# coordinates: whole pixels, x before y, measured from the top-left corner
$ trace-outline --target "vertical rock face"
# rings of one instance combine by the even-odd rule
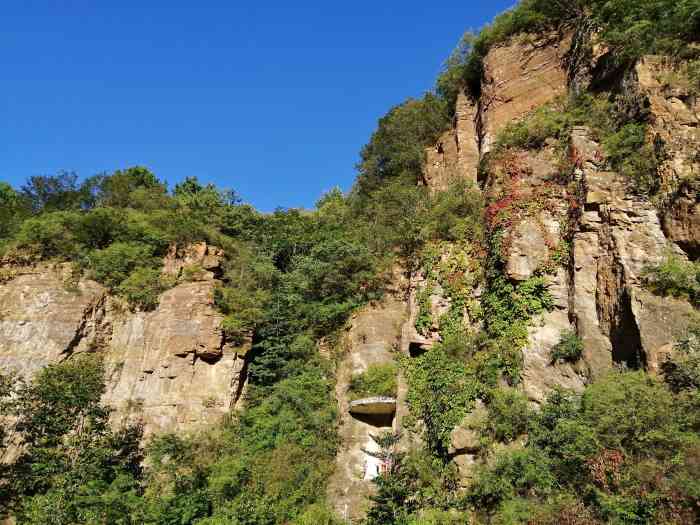
[[[157,311],[145,313],[140,312],[123,317],[114,315],[113,334],[106,357],[109,379],[105,402],[117,409],[117,414],[125,419],[145,421],[148,432],[187,430],[216,419],[234,407],[241,394],[245,365],[246,347],[233,347],[227,343],[220,329],[222,316],[213,309],[211,299],[214,281],[183,283],[164,293]]]
[[[15,370],[28,379],[43,366],[66,359],[79,352],[100,352],[104,355],[107,377],[107,389],[104,401],[115,409],[114,419],[143,422],[146,433],[193,429],[228,412],[239,401],[245,382],[247,343],[240,347],[229,345],[220,328],[222,317],[212,305],[213,275],[220,263],[211,258],[216,249],[201,246],[191,249],[202,256],[191,256],[187,264],[197,264],[211,272],[200,281],[181,283],[164,293],[157,309],[152,312],[129,312],[121,301],[109,296],[104,288],[91,280],[83,279],[69,286],[70,269],[64,265],[55,268],[44,266],[19,271],[19,276],[0,286],[0,365],[3,370]],[[173,256],[170,268],[183,265]]]
[[[401,290],[402,286],[397,286],[381,303],[370,305],[359,312],[353,319],[346,337],[344,356],[338,366],[336,393],[339,404],[339,435],[341,443],[336,462],[336,470],[329,483],[328,495],[338,515],[347,520],[355,520],[363,515],[368,504],[367,498],[373,487],[371,481],[377,473],[378,464],[377,459],[364,451],[376,451],[377,447],[371,437],[385,431],[398,428],[397,417],[366,417],[350,414],[350,402],[348,391],[352,377],[367,370],[370,365],[390,363],[395,359],[394,353],[400,345],[403,324],[406,318],[406,302]]]
[[[652,372],[657,370],[663,355],[688,324],[693,310],[689,303],[656,297],[642,287],[640,277],[644,267],[658,263],[673,246],[666,240],[655,209],[648,200],[636,196],[628,190],[628,183],[618,174],[601,170],[604,158],[599,146],[591,140],[587,129],[579,128],[574,131],[571,143],[572,154],[579,164],[577,171],[585,187],[584,210],[579,228],[573,239],[574,271],[572,312],[585,348],[584,357],[591,375],[595,377],[611,367],[615,362],[635,366],[643,366]],[[681,251],[675,248],[678,255],[682,255]]]
[[[509,217],[504,226],[500,255],[504,263],[504,273],[513,283],[520,283],[540,274],[544,275],[554,308],[537,315],[530,324],[527,343],[523,348],[522,387],[529,400],[542,403],[549,391],[558,386],[577,391],[584,387],[584,379],[578,369],[567,363],[552,363],[551,352],[565,333],[573,330],[569,313],[571,282],[569,272],[558,264],[556,255],[565,253],[566,237],[569,221],[569,205],[576,197],[570,185],[561,183],[557,153],[553,147],[547,146],[539,150],[511,152],[492,163],[485,191],[487,200],[496,210],[502,205],[510,206]]]
[[[13,370],[26,377],[31,377],[36,371],[50,363],[58,361],[75,351],[87,350],[96,335],[91,333],[99,307],[104,302],[105,290],[93,281],[80,281],[75,287],[68,284],[71,269],[64,265],[53,267],[47,265],[28,269],[20,269],[14,279],[0,286],[0,369]]]
[[[571,195],[556,182],[559,168],[556,154],[547,147],[508,159],[520,166],[516,182],[491,175],[482,183],[490,203],[503,199],[532,199],[535,194],[549,192],[548,205],[509,226],[507,233],[508,255],[505,261],[505,273],[514,283],[528,279],[545,266],[554,246],[561,242],[570,200],[582,199],[583,208],[571,234],[571,268],[548,275],[549,289],[556,303],[553,311],[543,314],[533,321],[528,344],[524,350],[523,388],[533,401],[542,401],[548,390],[557,385],[580,390],[588,376],[595,377],[618,363],[644,367],[653,372],[674,340],[685,329],[693,309],[685,302],[659,298],[646,291],[639,280],[644,267],[660,262],[669,249],[696,260],[700,254],[700,210],[696,183],[691,181],[700,173],[699,99],[690,90],[683,66],[673,65],[662,57],[647,56],[636,65],[632,89],[647,102],[651,119],[649,142],[663,145],[664,155],[660,171],[664,190],[671,190],[660,213],[649,200],[634,195],[620,175],[606,170],[602,149],[584,128],[573,131],[570,154],[577,163],[577,178],[583,196]],[[520,35],[492,48],[485,58],[481,95],[474,110],[458,102],[456,128],[445,133],[436,146],[427,150],[426,183],[436,190],[444,189],[454,177],[471,178],[459,169],[460,133],[475,133],[476,152],[471,158],[478,160],[490,151],[498,133],[508,124],[567,93],[568,74],[564,63],[572,45],[572,34],[535,35]],[[584,342],[584,367],[550,364],[548,356],[563,332],[574,329]],[[594,50],[594,62],[602,52]]]
[[[454,128],[443,133],[435,145],[426,149],[426,161],[424,169],[424,182],[431,190],[438,191],[445,190],[453,180],[467,180],[476,183],[479,160],[478,138],[476,130],[477,113],[475,104],[469,99],[465,93],[459,92],[455,110]]]
[[[563,60],[571,45],[571,34],[562,38],[558,33],[543,36],[525,35],[516,36],[505,44],[497,46],[490,50],[484,61],[484,80],[482,84],[482,94],[479,103],[480,117],[480,142],[482,154],[489,151],[498,132],[510,122],[518,119],[535,109],[566,93],[567,85],[567,74],[563,64]]]
[[[673,65],[667,58],[656,56],[646,56],[637,63],[635,70],[638,79],[639,91],[648,99],[651,119],[651,140],[663,147],[664,158],[660,171],[662,185],[666,188],[674,188],[663,213],[662,223],[666,234],[695,260],[700,254],[700,204],[698,200],[697,184],[691,180],[700,174],[700,98],[690,90],[687,74],[682,65]]]
[[[466,180],[476,182],[481,157],[490,150],[497,133],[510,122],[519,119],[535,109],[565,94],[567,87],[567,74],[563,60],[571,45],[572,35],[549,34],[543,37],[537,37],[525,35],[511,39],[508,43],[494,47],[487,55],[484,62],[484,78],[481,97],[477,103],[463,93],[459,94],[456,102],[454,126],[440,137],[434,146],[427,148],[423,182],[434,191],[445,190],[453,180]]]

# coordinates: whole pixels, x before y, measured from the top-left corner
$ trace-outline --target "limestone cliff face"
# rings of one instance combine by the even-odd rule
[[[511,121],[519,119],[531,111],[565,94],[567,87],[567,72],[563,61],[571,46],[572,35],[551,34],[546,36],[523,35],[491,50],[485,58],[481,97],[478,101],[472,100],[463,93],[458,96],[455,111],[454,127],[443,134],[434,145],[426,149],[426,161],[424,169],[424,183],[435,191],[444,190],[451,181],[459,179],[477,182],[478,167],[482,156],[489,151],[498,132]]]
[[[567,157],[573,165],[573,176],[563,177],[561,154],[551,142],[536,150],[518,150],[493,157],[492,149],[497,134],[509,123],[522,118],[533,110],[568,93],[570,78],[580,90],[594,80],[595,64],[579,64],[583,72],[571,71],[572,37],[552,34],[538,37],[520,36],[495,47],[486,55],[480,100],[467,101],[463,95],[457,105],[455,126],[426,152],[425,183],[438,192],[456,177],[479,182],[488,206],[518,200],[529,203],[528,211],[505,226],[504,273],[514,283],[523,282],[548,265],[545,279],[555,307],[531,319],[527,343],[521,348],[523,361],[521,389],[533,403],[541,403],[552,388],[560,386],[578,391],[617,364],[640,367],[654,374],[694,316],[694,308],[685,301],[653,295],[642,285],[642,269],[658,263],[669,253],[695,260],[700,254],[700,209],[697,178],[700,168],[700,101],[683,80],[683,68],[655,55],[642,58],[619,89],[641,101],[649,113],[648,142],[664,146],[659,175],[662,197],[654,201],[634,193],[622,175],[608,170],[603,149],[589,129],[575,128],[569,139]],[[479,407],[454,432],[451,452],[465,479],[479,443],[467,420],[479,417]],[[551,363],[551,351],[565,332],[574,331],[584,343],[583,358],[576,364]],[[437,316],[447,300],[437,288],[430,299]],[[566,256],[564,265],[550,265],[554,253]],[[419,345],[430,345],[439,337],[435,334],[427,340],[413,337]],[[595,48],[589,59],[596,62],[607,50]],[[413,298],[423,285],[419,279],[413,282]],[[479,163],[489,162],[488,170],[479,170]]]
[[[446,189],[453,180],[468,180],[476,182],[479,159],[479,139],[476,126],[478,112],[475,104],[463,92],[458,95],[455,111],[455,123],[454,128],[443,133],[435,145],[426,149],[426,160],[423,172],[424,182],[431,190],[438,191]]]
[[[353,375],[364,373],[370,365],[392,363],[402,343],[402,334],[407,319],[406,284],[400,273],[396,272],[394,281],[381,302],[369,305],[357,313],[350,322],[344,339],[343,354],[337,368],[336,396],[338,400],[340,448],[336,460],[336,470],[329,483],[328,496],[337,514],[347,520],[355,520],[363,516],[368,504],[368,496],[374,489],[372,481],[382,468],[381,461],[369,453],[379,449],[371,436],[400,428],[400,419],[405,411],[404,402],[405,388],[399,380],[398,406],[394,412],[371,415],[351,413],[348,389]]]
[[[547,35],[518,35],[505,44],[494,47],[487,55],[484,61],[484,78],[482,82],[482,93],[479,103],[479,118],[478,127],[482,154],[489,152],[496,136],[509,122],[520,118],[535,109],[566,93],[567,85],[567,73],[564,64],[564,59],[571,46],[571,35],[562,35],[555,33]]]
[[[179,254],[173,252],[165,259],[165,272],[177,275],[183,267],[195,264],[201,271],[192,282],[182,282],[163,294],[158,307],[153,312],[130,312],[120,300],[109,295],[102,286],[85,278],[72,283],[69,265],[44,265],[14,270],[15,277],[0,286],[0,366],[4,370],[15,370],[27,379],[43,366],[67,359],[79,352],[99,352],[104,355],[107,377],[107,389],[104,401],[115,409],[115,421],[143,422],[146,434],[164,431],[186,431],[216,420],[239,403],[245,383],[247,344],[240,347],[231,346],[220,329],[222,317],[212,305],[212,292],[221,259],[220,251],[202,244],[191,247]]]
[[[696,180],[700,171],[700,98],[689,89],[682,66],[674,65],[662,56],[646,56],[636,65],[635,72],[641,94],[648,100],[651,116],[651,134],[650,141],[663,143],[665,156],[660,169],[661,185],[669,194],[661,219],[665,234],[695,260],[700,254],[700,206]]]

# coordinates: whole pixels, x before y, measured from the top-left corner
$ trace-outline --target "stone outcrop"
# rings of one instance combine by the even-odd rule
[[[72,282],[70,265],[44,265],[16,270],[17,276],[0,286],[0,366],[4,370],[13,370],[30,379],[42,366],[67,359],[79,352],[101,352],[106,365],[107,387],[104,401],[115,409],[114,418],[118,421],[142,421],[146,433],[191,430],[226,413],[240,401],[245,383],[246,357],[250,342],[237,347],[228,342],[220,327],[223,317],[212,304],[212,291],[217,282],[212,278],[219,270],[220,254],[215,248],[199,245],[184,251],[188,259],[182,260],[173,254],[166,259],[166,271],[196,264],[204,271],[201,281],[181,282],[163,294],[158,307],[152,312],[130,312],[119,298],[111,297],[102,286],[88,279]]]
[[[591,140],[587,128],[574,129],[571,142],[572,155],[578,162],[577,173],[585,189],[584,208],[579,227],[573,239],[573,267],[572,312],[580,336],[584,343],[584,359],[593,377],[601,374],[617,363],[643,367],[656,372],[664,354],[687,326],[693,311],[689,303],[654,296],[642,286],[641,277],[644,267],[660,262],[669,249],[681,257],[683,253],[665,238],[655,207],[646,199],[629,192],[628,182],[616,173],[602,170],[605,160],[599,146]]]
[[[30,377],[42,367],[65,358],[73,352],[89,350],[97,338],[96,334],[106,293],[103,287],[93,281],[82,280],[75,284],[70,282],[70,269],[67,265],[45,266],[15,269],[17,277],[0,286],[0,369],[16,371],[25,377]]]
[[[394,412],[385,410],[378,414],[351,413],[351,403],[348,393],[351,377],[367,370],[370,365],[390,363],[395,359],[394,353],[400,345],[403,324],[406,318],[406,303],[401,278],[397,276],[394,283],[395,289],[387,292],[387,296],[382,302],[365,307],[354,316],[345,338],[345,352],[337,368],[336,396],[339,403],[339,435],[341,444],[336,460],[336,469],[329,483],[328,496],[337,514],[346,520],[353,521],[363,516],[368,504],[368,496],[373,490],[372,479],[378,475],[382,466],[380,460],[366,451],[377,451],[378,447],[370,436],[398,429],[400,416],[395,416]],[[400,386],[398,404],[402,403],[404,387]],[[394,400],[392,408],[401,411]]]
[[[535,109],[565,94],[567,90],[567,73],[563,61],[571,46],[572,36],[555,33],[543,36],[521,35],[511,38],[508,42],[496,46],[490,50],[484,60],[484,79],[482,83],[482,93],[479,103],[479,139],[482,155],[490,150],[498,132],[511,122],[521,118]]]
[[[564,95],[567,89],[567,71],[563,60],[571,47],[572,36],[555,33],[540,37],[521,35],[491,49],[484,60],[484,78],[481,97],[478,101],[473,101],[464,93],[459,93],[456,104],[454,126],[441,135],[436,144],[426,149],[426,160],[423,172],[423,183],[434,191],[445,190],[454,179],[477,182],[480,160],[490,150],[498,132],[510,122],[521,118],[535,109]]]
[[[698,200],[697,184],[694,180],[700,175],[700,112],[700,97],[690,89],[690,84],[683,64],[674,64],[667,58],[656,56],[647,56],[638,62],[635,69],[640,93],[648,100],[650,116],[650,141],[663,149],[663,158],[659,172],[661,179],[662,190],[670,193],[664,208],[662,223],[665,233],[691,257],[696,260],[700,254],[700,204]]]
[[[224,254],[220,248],[209,245],[204,242],[199,242],[182,247],[177,245],[172,245],[164,260],[163,273],[176,278],[183,276],[183,272],[187,272],[189,277],[194,280],[210,280],[220,276],[222,263]]]
[[[574,330],[569,313],[570,274],[555,257],[565,252],[569,207],[575,197],[570,186],[559,181],[560,175],[557,153],[553,147],[546,146],[539,150],[511,152],[491,162],[490,176],[485,187],[486,198],[496,210],[503,205],[510,218],[502,225],[504,229],[500,255],[504,263],[504,272],[511,282],[519,283],[541,273],[545,276],[549,293],[553,300],[553,308],[534,317],[529,326],[527,343],[523,348],[522,389],[531,401],[541,403],[554,387],[562,387],[576,391],[582,390],[585,384],[580,369],[568,363],[552,363],[552,351],[564,334]]]
[[[441,191],[447,189],[451,182],[458,180],[466,180],[476,183],[480,156],[476,123],[477,123],[477,108],[473,101],[469,99],[464,92],[459,92],[457,99],[454,121],[454,127],[441,135],[435,145],[426,149],[426,160],[423,172],[424,184],[434,191]]]
[[[211,298],[214,283],[210,281],[182,283],[163,294],[158,308],[153,312],[139,312],[122,317],[117,315],[113,323],[113,332],[106,358],[109,381],[105,401],[117,409],[117,415],[127,419],[145,421],[147,432],[185,430],[193,429],[226,414],[240,400],[245,379],[246,358],[249,342],[237,348],[228,343],[220,328],[223,316],[214,309]]]

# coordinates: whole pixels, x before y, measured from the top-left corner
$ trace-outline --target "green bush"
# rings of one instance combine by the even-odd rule
[[[488,415],[485,425],[485,432],[492,438],[500,442],[511,442],[523,434],[527,433],[532,415],[531,410],[528,405],[528,401],[524,394],[512,388],[499,388],[492,391],[487,405]]]
[[[547,139],[561,139],[571,126],[569,115],[557,105],[546,105],[539,108],[523,119],[510,123],[499,133],[494,147],[494,151],[510,148],[535,149],[542,147]]]
[[[527,449],[503,452],[497,455],[491,467],[477,468],[474,482],[469,490],[469,498],[477,508],[494,508],[504,501],[519,497],[546,496],[555,490],[556,482],[550,471],[550,461],[541,451],[529,448]]]
[[[115,289],[137,268],[147,268],[156,266],[156,261],[154,260],[152,247],[141,243],[130,243],[116,242],[103,249],[92,251],[87,258],[87,265],[96,280],[110,288]]]
[[[638,457],[654,456],[658,458],[670,457],[681,447],[688,436],[679,413],[679,406],[671,392],[659,383],[642,372],[611,373],[586,389],[581,402],[581,418],[596,434],[601,445],[607,449],[616,450],[623,450]]]
[[[645,267],[642,276],[647,287],[657,294],[689,300],[695,306],[700,305],[700,264],[684,260],[677,255],[669,253],[659,265]]]
[[[464,363],[454,359],[443,350],[442,346],[438,344],[425,353],[415,358],[405,358],[402,363],[409,386],[407,401],[411,416],[421,419],[425,426],[426,441],[431,451],[440,456],[445,456],[449,448],[451,432],[463,419],[472,407],[479,391],[477,381],[469,372]]]
[[[160,269],[154,268],[142,268],[134,269],[116,288],[116,292],[121,296],[125,298],[132,307],[144,310],[153,310],[158,306],[161,293],[174,283],[170,283],[162,274]]]
[[[434,144],[438,137],[450,124],[449,110],[445,101],[428,92],[422,99],[410,99],[390,110],[380,121],[368,144],[362,149],[356,190],[366,194],[377,188],[383,182],[392,178],[401,178],[410,183],[415,183],[421,180],[426,146]]]
[[[574,331],[566,331],[562,333],[559,343],[552,348],[550,356],[551,363],[564,362],[575,363],[581,359],[584,348],[583,343]]]
[[[636,190],[644,194],[654,193],[658,189],[659,181],[657,170],[657,161],[652,147],[646,144],[646,125],[638,123],[629,123],[624,125],[617,131],[603,138],[603,145],[609,161],[614,169],[631,180]]]
[[[77,239],[85,249],[103,249],[107,247],[115,241],[123,241],[128,239],[128,216],[125,211],[113,208],[101,207],[89,211],[82,215],[76,226],[75,234]]]
[[[79,253],[79,245],[75,237],[76,227],[80,220],[79,214],[75,212],[61,211],[44,214],[30,218],[23,222],[16,236],[19,247],[27,249],[44,259],[56,257],[71,260]]]
[[[377,525],[427,523],[451,524],[455,522],[451,519],[465,518],[462,512],[443,512],[443,509],[460,509],[464,507],[456,491],[458,480],[454,465],[446,464],[442,460],[422,451],[413,450],[405,454],[399,453],[394,456],[391,469],[374,480],[377,485],[376,493],[370,497],[372,503],[368,511],[365,525]]]
[[[369,366],[366,371],[351,378],[348,392],[349,392],[351,400],[378,396],[395,397],[397,392],[397,377],[398,369],[395,364],[375,364]]]

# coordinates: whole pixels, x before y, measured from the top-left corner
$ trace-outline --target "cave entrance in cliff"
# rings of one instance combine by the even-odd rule
[[[392,397],[379,396],[355,400],[350,403],[349,411],[352,417],[366,424],[379,428],[392,427],[394,418],[396,413],[396,399]]]
[[[610,340],[612,345],[612,354],[613,362],[619,365],[623,365],[630,369],[639,369],[645,367],[646,363],[641,341],[641,336],[631,306],[631,298],[625,289],[619,299],[618,310],[616,319],[611,328]]]
[[[353,413],[352,416],[359,421],[368,425],[375,427],[379,429],[384,428],[392,428],[395,413],[385,414],[361,414]]]
[[[425,343],[415,341],[409,342],[408,351],[410,357],[414,358],[419,357],[427,352],[428,348]]]

